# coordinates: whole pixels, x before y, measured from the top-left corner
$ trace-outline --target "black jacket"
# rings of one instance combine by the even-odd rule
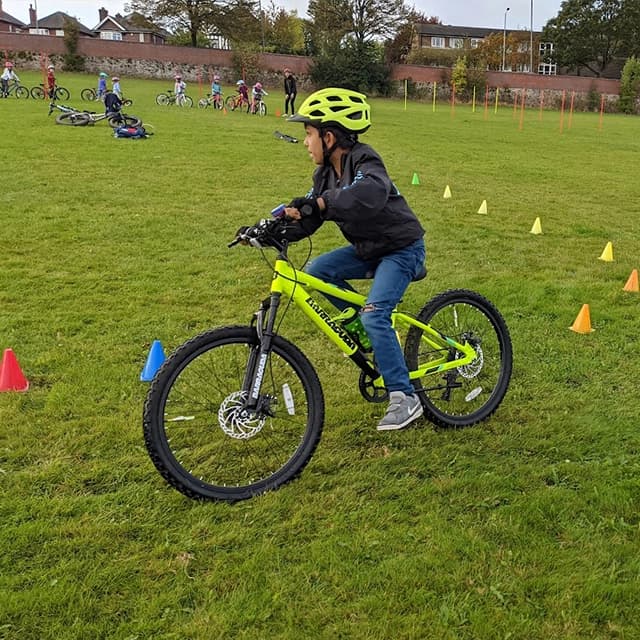
[[[293,75],[289,75],[289,76],[284,78],[284,91],[286,95],[295,94],[297,93],[296,80]]]
[[[319,215],[312,215],[288,226],[285,233],[288,240],[295,241],[311,235],[327,220],[335,222],[340,228],[343,235],[355,248],[358,256],[366,260],[376,259],[407,246],[424,235],[424,230],[413,212],[390,178],[380,156],[369,146],[358,142],[343,158],[342,176],[339,181],[331,166],[318,167],[313,176],[313,187],[306,196],[315,198],[322,196],[327,208]]]

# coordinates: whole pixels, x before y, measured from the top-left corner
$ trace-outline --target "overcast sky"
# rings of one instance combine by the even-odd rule
[[[534,16],[533,23],[534,30],[541,30],[549,19],[556,16],[560,8],[562,0],[415,0],[415,8],[428,16],[437,16],[443,24],[503,29],[506,9],[510,9],[506,14],[506,29],[529,29],[532,3]],[[38,9],[39,17],[44,17],[57,11],[61,11],[75,17],[88,28],[94,28],[98,22],[98,9],[103,6],[112,14],[129,12],[125,7],[125,2],[106,0],[1,0],[4,11],[25,23],[29,23],[28,12],[29,3]],[[283,6],[288,10],[296,9],[300,17],[305,17],[309,0],[276,0],[276,6]],[[272,0],[264,0],[265,8]]]

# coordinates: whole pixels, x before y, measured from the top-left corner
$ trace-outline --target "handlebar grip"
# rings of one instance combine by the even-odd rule
[[[275,218],[278,218],[284,215],[285,210],[286,206],[285,204],[280,204],[271,211],[271,215]]]

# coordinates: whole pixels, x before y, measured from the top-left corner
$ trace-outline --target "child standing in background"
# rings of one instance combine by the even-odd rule
[[[122,93],[120,85],[119,77],[118,76],[114,76],[113,78],[112,76],[112,92],[116,94],[121,101],[122,99]]]
[[[98,99],[103,99],[107,91],[107,74],[104,72],[100,72],[98,81],[97,94]]]

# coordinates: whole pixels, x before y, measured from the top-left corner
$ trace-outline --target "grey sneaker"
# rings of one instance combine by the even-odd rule
[[[415,395],[407,395],[401,391],[392,391],[390,394],[390,399],[387,411],[376,427],[378,431],[393,430],[402,429],[408,425],[423,414],[423,408],[419,398]]]

